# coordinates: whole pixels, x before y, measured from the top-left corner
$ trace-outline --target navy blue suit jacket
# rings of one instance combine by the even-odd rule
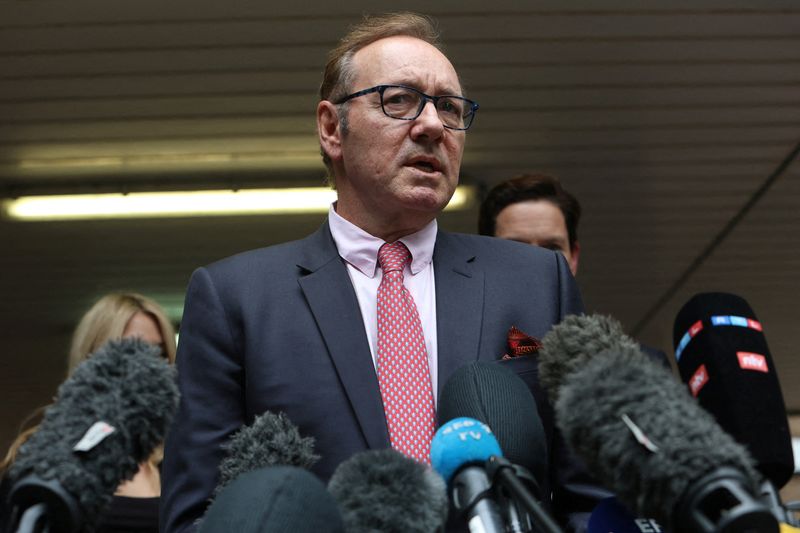
[[[161,532],[187,531],[202,514],[219,477],[217,470],[222,454],[220,447],[230,435],[263,411],[285,412],[304,436],[314,437],[320,459],[313,471],[326,480],[339,463],[360,451],[390,447],[377,378],[355,292],[326,224],[305,239],[239,254],[195,271],[188,286],[177,359],[181,398],[179,413],[167,439],[163,472]],[[561,254],[506,240],[439,231],[433,255],[436,291],[439,390],[456,368],[476,360],[496,360],[506,352],[507,330],[513,325],[539,338],[566,315],[583,311],[578,289]]]

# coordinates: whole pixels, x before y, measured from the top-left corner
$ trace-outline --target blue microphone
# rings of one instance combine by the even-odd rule
[[[451,502],[455,510],[465,519],[471,533],[505,533],[505,528],[496,503],[493,498],[493,488],[486,471],[485,465],[490,458],[503,456],[499,444],[487,425],[473,418],[460,417],[443,424],[436,433],[431,443],[431,460],[433,468],[440,474],[447,484]]]

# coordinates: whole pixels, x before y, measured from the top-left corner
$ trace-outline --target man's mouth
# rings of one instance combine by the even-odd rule
[[[441,171],[441,167],[438,162],[434,159],[426,158],[419,158],[412,161],[407,165],[416,168],[427,173],[432,173]]]

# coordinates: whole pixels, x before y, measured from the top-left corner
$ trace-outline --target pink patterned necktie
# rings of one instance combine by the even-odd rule
[[[381,245],[378,255],[378,260],[383,272],[377,295],[378,346],[377,367],[378,378],[392,447],[410,457],[424,463],[430,463],[430,445],[435,429],[435,412],[427,352],[419,315],[411,295],[403,284],[403,269],[411,261],[411,253],[401,241]]]

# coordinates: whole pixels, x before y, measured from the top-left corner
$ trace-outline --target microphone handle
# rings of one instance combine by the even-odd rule
[[[505,528],[496,504],[491,498],[493,488],[485,471],[482,467],[468,466],[455,475],[452,482],[451,500],[455,509],[465,516],[470,533],[505,533]]]
[[[516,500],[529,512],[537,527],[541,533],[563,533],[563,531],[524,485],[517,477],[514,473],[514,467],[508,460],[502,457],[492,456],[487,462],[487,469],[493,479],[498,480],[502,486],[508,489]]]
[[[505,510],[505,517],[507,525],[506,529],[507,533],[524,533],[530,530],[528,526],[523,524],[523,518],[517,508],[516,502],[506,497],[503,502]]]
[[[800,526],[800,521],[798,521],[794,513],[785,507],[775,486],[768,480],[764,480],[761,485],[761,500],[768,506],[779,523],[794,527]]]
[[[11,489],[7,500],[12,518],[7,526],[9,533],[77,533],[82,529],[83,519],[78,503],[57,480],[45,480],[33,475],[29,475],[15,482]]]
[[[14,530],[17,533],[37,533],[49,531],[46,506],[44,503],[39,503],[24,510],[18,524]]]

